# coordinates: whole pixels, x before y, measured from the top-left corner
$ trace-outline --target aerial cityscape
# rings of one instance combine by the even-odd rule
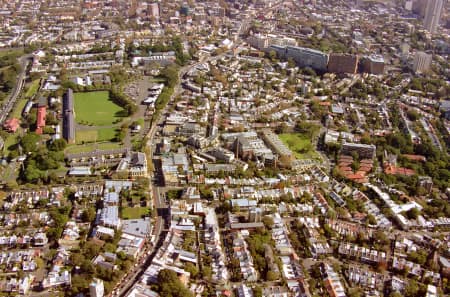
[[[450,295],[450,3],[446,0],[0,0],[0,296],[154,297],[441,297]]]

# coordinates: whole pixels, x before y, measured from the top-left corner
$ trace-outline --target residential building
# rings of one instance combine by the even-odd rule
[[[11,119],[6,120],[3,126],[3,128],[9,132],[14,133],[15,133],[20,126],[20,122],[19,119],[15,118],[11,118]]]
[[[324,285],[328,293],[331,297],[346,297],[345,290],[343,286],[339,276],[329,264],[322,263],[321,270],[324,277]]]
[[[143,219],[139,219],[123,220],[122,229],[122,233],[142,238],[148,238],[150,235],[151,227],[150,222],[150,218],[145,218]]]
[[[44,97],[41,97],[39,100],[37,111],[36,122],[36,133],[38,134],[42,134],[43,132],[43,128],[44,128],[46,124],[45,119],[46,121],[46,109],[47,105],[46,101]]]
[[[128,172],[130,177],[130,178],[141,177],[145,177],[148,175],[146,154],[139,152],[130,152],[127,157],[123,158],[120,162],[117,168],[117,172]]]
[[[75,143],[75,131],[74,108],[74,99],[73,90],[69,88],[65,94],[63,98],[63,137],[67,142],[67,143],[71,144]]]
[[[288,46],[287,45],[285,55],[286,59],[291,58],[296,62],[298,66],[304,68],[309,67],[315,70],[325,72],[327,69],[328,59],[328,55],[320,51],[312,49],[300,47]]]
[[[100,210],[99,209],[98,218],[98,223],[104,226],[113,228],[118,229],[121,225],[121,221],[119,217],[118,206],[107,206]]]
[[[254,297],[253,290],[245,284],[241,284],[237,289],[237,296],[240,297]]]
[[[364,57],[362,58],[360,64],[361,72],[368,73],[376,75],[379,75],[384,73],[385,63],[384,59],[382,56],[376,55],[372,55],[374,56]]]
[[[94,278],[92,282],[90,283],[89,288],[89,292],[91,297],[103,297],[104,295],[104,285],[102,280],[100,279]]]
[[[347,143],[343,143],[342,147],[341,154],[351,156],[353,152],[356,152],[361,159],[373,159],[375,155],[376,151],[376,146],[374,145],[370,145],[353,143],[345,142]]]
[[[279,138],[272,130],[268,129],[263,129],[261,133],[261,136],[264,141],[268,146],[270,148],[279,156],[280,164],[283,166],[287,167],[291,167],[292,162],[295,158],[292,152]]]
[[[354,55],[346,54],[340,54],[332,53],[329,58],[328,67],[328,72],[335,73],[347,73],[352,74],[356,73],[359,59],[358,56]]]

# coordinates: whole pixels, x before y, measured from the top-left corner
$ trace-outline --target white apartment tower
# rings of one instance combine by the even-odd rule
[[[431,63],[432,59],[432,55],[428,54],[427,54],[424,52],[417,52],[414,58],[414,60],[413,69],[415,73],[423,73],[429,70]]]
[[[426,30],[433,34],[436,33],[437,28],[439,24],[440,17],[442,13],[444,2],[444,0],[428,0],[426,5],[424,22],[424,26]]]

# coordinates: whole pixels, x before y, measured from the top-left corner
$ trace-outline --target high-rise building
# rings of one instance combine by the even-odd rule
[[[383,57],[378,55],[374,55],[367,57],[363,57],[360,62],[361,72],[373,74],[377,75],[385,73],[384,72],[385,63]]]
[[[425,12],[424,25],[425,29],[429,31],[431,33],[436,33],[437,28],[439,24],[440,17],[442,13],[444,1],[442,0],[428,0],[427,3]]]
[[[425,15],[425,11],[427,2],[426,1],[428,0],[414,0],[412,6],[412,11],[422,17],[426,16]]]
[[[160,12],[159,3],[155,3],[157,2],[153,3],[150,3],[148,6],[149,15],[152,17],[157,18],[161,17],[160,16]]]
[[[291,57],[296,62],[298,66],[304,68],[309,67],[315,70],[324,72],[327,70],[328,60],[328,55],[320,51],[308,48],[290,46],[286,46],[286,56],[287,58]]]
[[[102,280],[94,278],[92,282],[90,283],[89,288],[90,296],[93,297],[103,297],[104,295],[104,285]]]
[[[414,59],[413,69],[415,73],[423,73],[429,70],[431,64],[432,56],[433,55],[427,54],[424,52],[417,52]]]
[[[405,9],[409,11],[412,11],[413,7],[413,1],[411,0],[407,0],[405,3]]]
[[[354,55],[344,54],[337,54],[331,53],[333,54],[330,54],[328,66],[328,71],[332,73],[349,73],[353,74],[356,73],[357,69],[358,61],[358,56]]]

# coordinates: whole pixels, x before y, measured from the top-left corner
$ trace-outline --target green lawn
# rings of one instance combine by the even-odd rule
[[[76,132],[76,143],[79,144],[87,143],[92,142],[97,142],[110,141],[115,137],[116,131],[115,133],[115,128],[101,128],[97,130],[81,130]]]
[[[310,139],[299,133],[287,133],[278,135],[282,141],[294,154],[297,159],[316,159],[321,158],[316,151],[315,151]]]
[[[30,98],[35,95],[39,87],[40,83],[40,79],[36,79],[30,84],[28,89],[25,95],[26,98]]]
[[[21,49],[15,48],[17,49],[8,49],[0,50],[0,58],[7,55],[13,54],[17,54],[19,56],[23,54],[24,53],[23,49],[19,48]]]
[[[117,119],[123,120],[118,114],[124,110],[109,99],[109,95],[107,91],[97,91],[95,92],[91,92],[75,93],[75,118],[77,123],[95,126],[104,126],[113,125]]]
[[[27,99],[20,98],[16,104],[12,112],[12,117],[20,119],[22,115],[22,112],[26,105],[28,101]]]
[[[103,150],[109,150],[118,149],[122,147],[123,146],[119,143],[113,142],[106,142],[102,143],[92,143],[81,145],[71,145],[66,148],[65,153],[71,154],[78,153],[88,152],[92,151],[96,149]]]
[[[18,132],[14,133],[16,134],[11,134],[5,139],[4,148],[4,150],[3,148],[5,154],[9,153],[10,149],[9,148],[14,145],[18,143]]]
[[[149,208],[147,207],[124,207],[122,210],[122,218],[125,219],[138,219],[145,215],[149,214]]]

